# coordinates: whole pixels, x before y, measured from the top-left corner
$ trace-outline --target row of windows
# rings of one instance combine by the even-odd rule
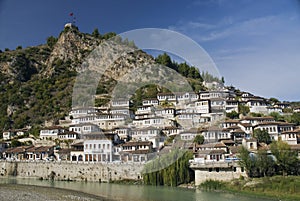
[[[123,150],[133,150],[133,147],[135,147],[135,150],[143,149],[150,148],[146,145],[141,145],[137,146],[123,146]]]
[[[110,149],[111,145],[110,147],[110,144],[85,144],[85,149]]]

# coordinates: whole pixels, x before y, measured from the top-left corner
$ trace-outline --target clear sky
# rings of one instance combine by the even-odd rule
[[[26,47],[45,43],[47,36],[57,36],[62,31],[64,24],[70,20],[69,13],[73,12],[77,20],[76,24],[82,32],[91,32],[97,27],[101,33],[112,31],[118,33],[140,28],[164,28],[174,30],[186,35],[193,39],[206,50],[215,62],[221,74],[225,79],[227,85],[232,85],[255,94],[267,97],[276,97],[282,100],[300,100],[300,2],[296,0],[195,0],[176,1],[172,0],[153,0],[149,1],[135,0],[120,1],[112,0],[100,1],[86,0],[0,0],[0,49],[8,48],[14,49],[19,45]]]

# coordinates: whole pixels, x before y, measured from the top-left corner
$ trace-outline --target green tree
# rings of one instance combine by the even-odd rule
[[[17,147],[22,145],[23,144],[19,141],[15,139],[11,141],[11,147]]]
[[[16,50],[21,50],[22,48],[22,46],[17,46]]]
[[[269,101],[272,105],[276,104],[280,102],[277,98],[273,98],[273,97],[269,99]]]
[[[95,28],[93,32],[92,31],[92,36],[94,36],[96,38],[101,38],[101,36],[99,32],[98,28]]]
[[[188,77],[189,69],[189,65],[185,62],[180,64],[179,63],[178,71],[180,74],[186,77]]]
[[[273,112],[269,114],[269,115],[273,117],[275,121],[284,121],[284,117],[277,112]]]
[[[54,48],[53,47],[56,43],[58,39],[53,36],[51,36],[47,38],[47,44],[50,48]]]
[[[231,111],[233,112],[226,113],[226,117],[232,119],[238,119],[239,117],[239,113],[235,112],[237,111]]]
[[[293,113],[291,116],[291,121],[290,119],[291,123],[297,124],[295,125],[300,125],[300,113]]]
[[[280,141],[274,141],[270,146],[272,154],[276,157],[276,163],[279,167],[282,172],[283,176],[284,176],[287,174],[291,174],[291,170],[295,168],[292,168],[298,163],[297,154],[296,152],[292,151],[290,147],[286,142]]]
[[[238,108],[239,113],[244,115],[244,116],[248,114],[250,112],[250,108],[249,107],[245,105],[240,104],[239,103]]]
[[[117,35],[115,32],[109,32],[107,33],[106,33],[101,37],[106,40],[114,37]]]
[[[171,68],[173,66],[172,63],[171,59],[169,55],[165,53],[158,55],[155,60],[156,60],[156,62],[163,65]]]
[[[247,175],[251,177],[253,176],[253,168],[255,167],[256,163],[256,162],[253,157],[250,157],[250,152],[243,146],[241,146],[238,151],[238,156],[240,159],[239,163],[242,168],[243,166],[246,170]]]
[[[203,144],[205,140],[203,135],[196,135],[193,142],[199,144],[197,145]]]
[[[271,142],[271,139],[269,134],[268,131],[265,130],[255,129],[253,133],[253,135],[258,141],[258,142],[262,143],[261,142],[268,144],[272,143]]]
[[[259,150],[256,156],[257,158],[256,163],[257,169],[258,167],[258,172],[259,176],[263,176],[263,177],[267,176],[271,176],[275,174],[275,162],[271,156],[269,156],[266,150]]]

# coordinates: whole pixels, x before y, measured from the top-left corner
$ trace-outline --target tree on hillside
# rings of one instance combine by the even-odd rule
[[[273,112],[269,114],[269,115],[273,117],[275,121],[284,121],[284,117],[277,112]]]
[[[180,74],[186,77],[188,76],[189,70],[189,65],[185,62],[180,64],[179,63],[178,71]]]
[[[272,105],[276,104],[280,102],[277,98],[273,98],[273,97],[269,99],[269,101]]]
[[[226,113],[226,117],[232,119],[238,119],[239,117],[239,113],[235,112],[237,111],[231,111],[233,112]]]
[[[300,125],[300,113],[293,113],[291,116],[291,123],[293,123],[297,125]]]
[[[156,62],[165,66],[172,68],[173,66],[171,59],[169,55],[165,53],[158,55],[155,60],[156,60]]]
[[[249,107],[245,105],[240,104],[239,103],[238,108],[239,113],[244,115],[244,116],[248,114],[250,112],[250,108]]]
[[[203,135],[196,135],[193,142],[199,144],[197,145],[203,144],[205,140]]]
[[[11,147],[17,147],[22,145],[23,144],[19,141],[14,139],[14,140],[11,141]]]
[[[257,169],[258,167],[258,172],[259,176],[264,176],[262,177],[269,176],[273,176],[275,173],[275,162],[271,156],[269,156],[266,150],[259,150],[256,156],[257,158],[256,163]]]
[[[96,38],[101,38],[101,36],[99,32],[98,28],[95,28],[93,32],[92,31],[92,36],[94,36]]]
[[[252,177],[253,173],[253,167],[255,167],[256,163],[256,162],[253,157],[250,157],[250,152],[243,146],[241,146],[238,152],[238,156],[240,159],[239,163],[241,167],[245,168],[246,170],[246,172],[248,176]]]
[[[273,141],[271,145],[271,150],[272,154],[276,157],[276,163],[279,167],[282,172],[283,176],[284,176],[287,174],[293,174],[292,170],[295,169],[292,167],[294,167],[298,164],[297,153],[291,150],[290,146],[285,142],[281,141]]]
[[[272,143],[271,142],[271,139],[269,134],[268,131],[265,130],[255,129],[253,133],[253,135],[258,141],[258,142],[262,143],[261,142],[268,144]]]
[[[53,47],[56,43],[58,39],[53,36],[51,36],[47,38],[47,44],[50,48],[54,48]]]

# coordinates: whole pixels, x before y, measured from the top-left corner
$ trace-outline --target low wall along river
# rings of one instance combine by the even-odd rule
[[[142,179],[141,174],[144,165],[137,163],[91,163],[51,162],[39,162],[15,161],[11,162],[5,161],[0,161],[0,176],[35,177],[46,179],[63,180],[86,181],[100,181],[107,182],[113,180],[119,180],[128,179],[137,180]]]

